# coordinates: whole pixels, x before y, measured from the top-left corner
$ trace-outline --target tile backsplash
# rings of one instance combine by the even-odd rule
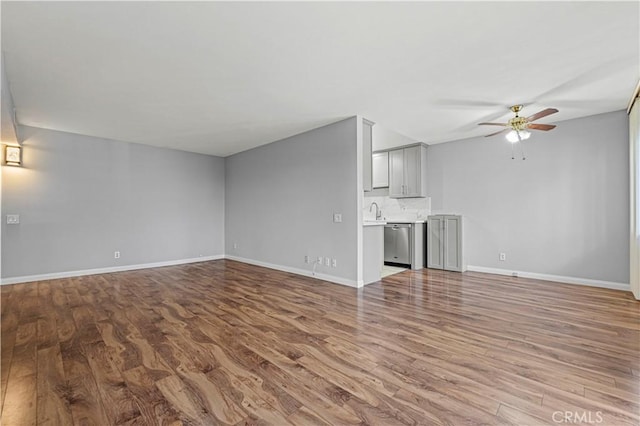
[[[370,211],[371,203],[376,202],[382,212],[382,217],[388,220],[406,220],[410,221],[421,220],[426,220],[427,216],[431,213],[431,201],[430,197],[422,198],[391,198],[387,196],[369,196],[364,197],[363,210],[363,219],[375,219],[375,207]]]

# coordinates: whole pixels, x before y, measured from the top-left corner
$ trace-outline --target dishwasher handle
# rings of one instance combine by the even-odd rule
[[[412,225],[410,224],[389,224],[385,225],[386,228],[390,228],[394,230],[396,230],[406,228],[411,228]]]

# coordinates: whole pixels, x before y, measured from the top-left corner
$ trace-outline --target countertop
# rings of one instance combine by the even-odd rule
[[[381,220],[369,220],[365,219],[363,222],[363,226],[382,226],[387,224],[391,224],[395,223],[400,224],[422,224],[426,222],[426,220],[402,220],[404,219],[396,220],[389,219]]]
[[[406,223],[413,224],[422,224],[426,222],[427,221],[423,219],[419,220],[406,220],[400,219],[398,220],[386,219],[386,222],[389,223],[394,224],[392,223],[397,223],[408,224]]]
[[[365,220],[363,221],[363,225],[364,227],[375,226],[383,226],[387,224],[387,222],[386,221],[378,220]]]

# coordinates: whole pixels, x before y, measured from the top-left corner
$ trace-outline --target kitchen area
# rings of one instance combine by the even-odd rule
[[[426,144],[413,140],[369,121],[363,119],[363,137],[365,148],[365,160],[371,159],[371,163],[364,166],[363,220],[364,284],[369,284],[391,275],[409,270],[419,270],[425,267],[458,271],[464,271],[462,252],[462,216],[449,214],[432,215],[431,202],[427,192],[426,172],[428,149]],[[367,152],[369,145],[372,151]]]

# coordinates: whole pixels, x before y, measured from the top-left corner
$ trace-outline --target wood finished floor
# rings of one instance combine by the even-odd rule
[[[571,424],[634,425],[640,424],[640,304],[625,292],[473,273],[463,274],[429,270],[402,272],[359,290],[231,261],[222,260],[188,265],[23,284],[2,287],[2,338],[1,369],[2,425],[136,424],[140,425],[293,424],[297,425],[402,424],[438,425],[505,424],[526,425]],[[575,413],[571,423],[556,411]]]

